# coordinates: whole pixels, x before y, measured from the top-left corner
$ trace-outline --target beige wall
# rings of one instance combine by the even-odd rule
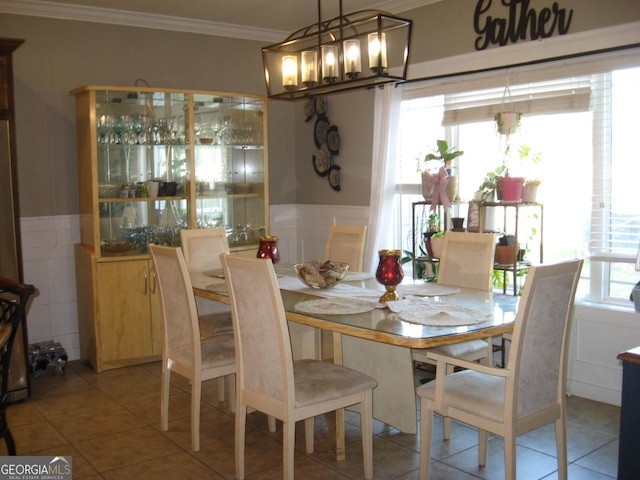
[[[0,18],[0,30],[2,37],[21,38],[26,41],[14,54],[21,213],[23,217],[77,214],[75,132],[72,98],[67,91],[82,85],[133,85],[139,77],[154,86],[265,94],[260,49],[266,43],[183,33],[3,14]],[[325,179],[315,175],[310,161],[316,147],[313,143],[313,122],[304,122],[301,102],[272,101],[269,105],[269,149],[272,204],[302,203],[365,206],[369,203],[371,170],[373,110],[373,89],[329,96],[329,120],[338,126],[342,137],[342,150],[336,161],[342,168],[342,192],[333,192]],[[414,19],[412,63],[419,63],[474,51],[473,13],[476,3],[472,0],[447,0],[401,15]],[[640,20],[640,2],[636,0],[559,0],[560,7],[575,9],[570,34]],[[539,10],[554,3],[550,0],[531,0],[530,6]],[[492,8],[499,8],[501,2],[493,0]]]

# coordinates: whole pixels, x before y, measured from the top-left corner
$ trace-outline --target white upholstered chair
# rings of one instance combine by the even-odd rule
[[[491,234],[446,231],[444,243],[438,274],[438,283],[466,288],[470,288],[485,291],[491,291],[491,278],[494,261],[495,234]],[[492,357],[492,346],[490,340],[473,340],[436,348],[431,350],[472,361],[486,359],[489,365]],[[431,364],[435,364],[427,356],[428,349],[414,349],[411,354],[414,361]],[[450,372],[454,370],[451,366]]]
[[[565,399],[566,361],[569,344],[572,309],[583,260],[574,260],[561,263],[530,267],[516,316],[508,362],[505,368],[494,368],[430,352],[431,359],[437,362],[436,380],[416,388],[421,404],[420,479],[428,479],[434,412],[479,428],[478,463],[486,465],[487,432],[504,437],[505,479],[512,480],[516,478],[516,437],[551,422],[555,423],[558,469],[558,477],[563,480],[567,479],[566,410]],[[446,363],[466,368],[466,370],[446,375]]]
[[[228,380],[230,410],[235,412],[235,347],[232,335],[216,335],[202,340],[192,285],[182,251],[178,248],[149,245],[149,251],[151,255],[160,290],[164,330],[164,341],[162,358],[161,415],[161,426],[164,431],[168,431],[168,420],[170,377],[172,371],[188,379],[191,383],[191,435],[192,449],[197,452],[200,448],[199,422],[202,382],[207,380],[226,376]]]
[[[494,262],[495,234],[446,231],[444,238],[444,243],[438,271],[438,283],[486,291],[491,291],[491,276]],[[428,357],[428,352],[432,351],[474,362],[482,360],[490,366],[493,353],[492,338],[486,340],[480,339],[451,344],[431,349],[412,349],[412,361],[434,365],[436,363]],[[444,439],[450,439],[451,419],[444,419]],[[454,369],[453,365],[449,365],[446,373],[452,373]]]
[[[244,451],[247,406],[253,408],[283,421],[283,479],[293,479],[294,461],[295,422],[305,420],[305,440],[307,453],[313,452],[314,416],[319,415],[359,403],[360,407],[365,479],[372,479],[372,390],[376,385],[376,381],[363,374],[339,365],[316,360],[305,360],[293,361],[288,327],[281,295],[272,262],[268,260],[223,255],[222,259],[232,310],[237,363],[237,396],[235,433],[236,437],[236,479],[244,479]],[[344,436],[343,425],[335,429]]]
[[[361,272],[363,269],[367,226],[331,225],[325,252],[325,260],[339,261],[349,263],[350,267],[349,271]]]
[[[225,229],[221,228],[214,228],[210,229],[180,229],[181,246],[189,272],[202,272],[219,270],[222,274],[222,267],[220,263],[220,253],[229,253],[229,247]],[[233,330],[229,306],[207,299],[198,297],[196,303],[200,320],[201,330],[204,336],[216,334],[232,333]]]

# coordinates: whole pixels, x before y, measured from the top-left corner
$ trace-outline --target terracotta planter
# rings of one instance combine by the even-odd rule
[[[496,245],[495,255],[496,263],[503,265],[513,265],[516,261],[518,250],[518,245]]]
[[[501,201],[522,201],[522,193],[525,180],[523,177],[501,177],[498,179],[501,195]]]

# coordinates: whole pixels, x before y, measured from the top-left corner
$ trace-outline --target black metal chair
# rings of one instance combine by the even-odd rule
[[[0,276],[0,337],[1,371],[2,381],[0,401],[0,436],[5,439],[9,455],[16,455],[15,443],[9,429],[6,417],[6,411],[8,395],[8,381],[11,355],[16,334],[19,325],[24,316],[26,305],[29,298],[35,291],[34,285],[22,284]]]

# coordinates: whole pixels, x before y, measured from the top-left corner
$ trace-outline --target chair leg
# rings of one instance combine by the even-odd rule
[[[235,422],[235,448],[236,470],[236,480],[244,480],[244,467],[245,445],[245,439],[246,417],[247,407],[243,404],[236,405]]]
[[[268,416],[268,429],[270,433],[276,432],[276,418],[273,416]]]
[[[161,427],[163,431],[168,431],[168,424],[169,398],[170,382],[171,370],[163,363],[162,377],[161,386]]]
[[[481,467],[486,465],[487,452],[487,448],[488,434],[486,430],[478,429],[478,463]]]
[[[312,417],[305,419],[305,445],[307,454],[312,454],[314,450],[314,425],[315,417]]]
[[[227,384],[229,396],[229,406],[231,413],[235,413],[236,409],[236,398],[235,381],[235,374],[231,374],[226,377]],[[218,378],[218,381],[225,380],[222,378]],[[224,384],[224,381],[221,382]]]
[[[566,431],[566,424],[564,414],[561,417],[555,421],[556,438],[558,469],[558,480],[567,480],[567,454]]]
[[[225,398],[225,384],[223,376],[216,379],[218,380],[217,381],[218,401],[220,402],[224,402]]]
[[[192,402],[191,409],[191,430],[192,448],[194,452],[198,452],[200,449],[200,443],[199,426],[200,414],[201,392],[202,382],[198,379],[193,379],[192,381],[191,398]]]
[[[6,427],[3,434],[1,435],[5,438],[4,439],[7,446],[7,451],[9,456],[15,456],[16,454],[16,449],[14,440],[12,436],[8,427],[7,425]]]
[[[505,480],[516,480],[516,438],[513,432],[506,432],[504,438],[504,445],[505,467]]]
[[[291,421],[285,421],[283,427],[283,480],[294,480],[294,457],[295,435],[295,422]]]
[[[365,391],[365,400],[361,405],[360,411],[361,421],[361,430],[363,451],[364,471],[364,479],[369,480],[373,478],[373,428],[372,415],[373,411],[372,390]]]
[[[419,476],[420,480],[427,480],[429,476],[430,464],[430,457],[432,438],[434,410],[428,408],[427,400],[421,397],[420,428],[420,458],[419,462],[420,474]]]

